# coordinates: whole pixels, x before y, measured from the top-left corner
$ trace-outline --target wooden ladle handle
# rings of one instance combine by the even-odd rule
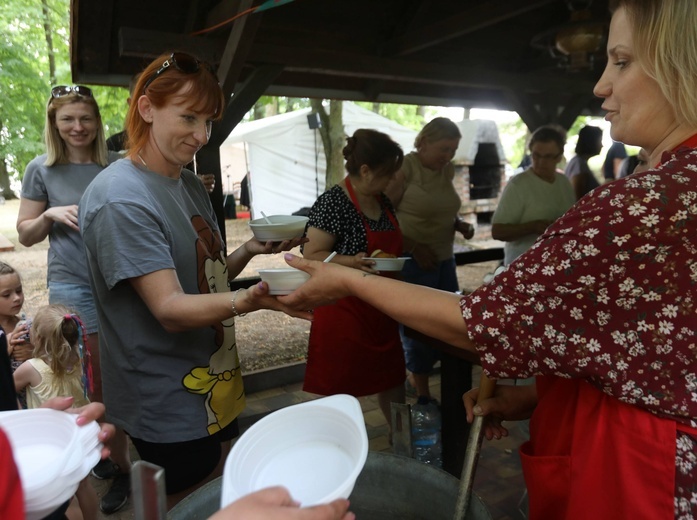
[[[487,376],[482,371],[479,387],[479,391],[477,399],[477,404],[481,404],[485,399],[491,398],[494,394],[496,386],[496,380],[492,379]]]

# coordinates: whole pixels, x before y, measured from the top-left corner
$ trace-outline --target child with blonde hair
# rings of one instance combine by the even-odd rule
[[[33,356],[15,370],[14,374],[15,388],[17,392],[26,389],[27,405],[29,409],[40,407],[45,401],[54,397],[73,396],[75,408],[88,404],[87,391],[89,384],[89,361],[87,350],[84,346],[85,330],[79,317],[66,307],[59,304],[51,304],[40,308],[35,315],[31,327],[30,335],[33,346]],[[96,519],[98,502],[96,493],[86,477],[79,485],[76,496],[84,520]],[[74,503],[65,514],[70,518]],[[79,344],[82,335],[83,345]]]

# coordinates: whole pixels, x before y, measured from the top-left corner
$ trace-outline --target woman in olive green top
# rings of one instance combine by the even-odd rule
[[[438,117],[426,124],[416,138],[414,145],[416,150],[406,155],[401,169],[386,191],[397,211],[397,215],[404,238],[404,250],[412,260],[406,262],[402,272],[404,280],[408,282],[454,292],[458,290],[453,244],[456,230],[469,240],[474,234],[474,227],[460,219],[458,214],[462,204],[453,184],[454,167],[451,161],[458,147],[461,135],[457,126],[447,118]],[[403,344],[410,383],[415,387],[420,403],[425,404],[431,400],[428,383],[429,375],[438,357],[438,352],[427,345],[405,335],[401,326]]]

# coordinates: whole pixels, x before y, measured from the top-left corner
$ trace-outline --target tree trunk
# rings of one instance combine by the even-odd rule
[[[339,183],[344,177],[344,160],[342,152],[345,145],[345,133],[343,123],[343,101],[337,100],[330,100],[330,111],[329,118],[330,122],[329,129],[329,138],[332,144],[331,155],[328,159],[328,163],[326,185],[327,189]]]
[[[265,113],[265,105],[260,102],[256,102],[253,107],[253,111],[252,120],[258,120],[263,118]]]
[[[326,189],[330,188],[341,181],[344,176],[343,150],[345,138],[342,113],[343,102],[339,100],[330,100],[330,112],[328,115],[320,99],[311,99],[311,104],[313,111],[319,114],[321,125],[319,129],[324,148],[326,161]]]
[[[10,189],[10,181],[5,156],[0,157],[0,196],[6,199],[16,199],[14,192]]]
[[[274,116],[279,114],[279,104],[278,97],[273,97],[270,103],[265,106],[265,113],[264,117],[269,117]]]
[[[42,4],[43,22],[45,37],[47,45],[47,51],[49,62],[49,77],[51,86],[56,85],[56,76],[55,55],[53,43],[49,8],[47,0],[42,0]]]

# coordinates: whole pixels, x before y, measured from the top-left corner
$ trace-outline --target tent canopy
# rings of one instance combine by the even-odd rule
[[[238,125],[220,148],[221,172],[232,172],[233,181],[238,182],[249,171],[249,185],[252,208],[252,218],[260,218],[262,211],[268,215],[281,214],[291,214],[305,207],[310,207],[325,189],[326,165],[323,144],[318,130],[309,128],[308,116],[313,109],[307,108]],[[352,135],[358,128],[370,128],[386,133],[403,148],[405,154],[411,152],[417,132],[350,102],[343,102],[343,119],[345,135]],[[457,123],[462,135],[459,147],[453,160],[458,164],[472,165],[479,150],[479,143],[494,143],[498,154],[499,163],[506,162],[496,123],[488,120],[465,120]],[[245,153],[239,153],[241,145]]]
[[[228,151],[238,143],[245,143],[253,218],[261,218],[261,210],[268,215],[279,214],[291,214],[305,207],[310,207],[325,189],[326,163],[322,141],[318,130],[310,128],[307,117],[312,111],[308,108],[237,125],[221,147],[221,169],[239,171],[242,165],[229,165]],[[401,145],[406,154],[412,150],[416,132],[380,115],[346,101],[343,105],[343,119],[345,135],[351,135],[359,128],[375,129],[391,136],[393,140]]]

